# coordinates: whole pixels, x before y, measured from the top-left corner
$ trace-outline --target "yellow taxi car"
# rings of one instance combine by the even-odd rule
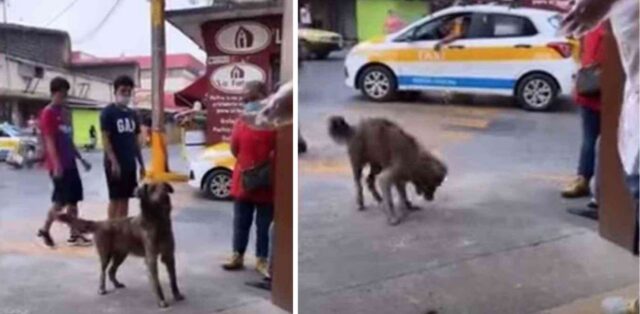
[[[189,165],[189,185],[202,191],[208,197],[215,200],[226,200],[230,199],[231,183],[232,172],[236,162],[235,157],[231,154],[230,145],[226,142],[200,149],[198,153],[187,153],[192,157],[188,157]]]
[[[526,110],[543,111],[552,108],[559,96],[571,94],[574,86],[574,78],[578,68],[577,58],[579,50],[577,42],[560,34],[559,28],[562,16],[556,12],[539,9],[513,7],[495,4],[454,6],[419,20],[391,35],[361,43],[351,50],[345,60],[346,85],[359,90],[373,101],[387,101],[402,93],[425,91],[441,91],[457,93],[515,96],[519,105]],[[458,32],[453,37],[451,32]]]
[[[26,141],[31,142],[32,140],[27,138],[18,128],[10,124],[6,123],[2,123],[0,126],[0,161],[5,161],[11,153],[15,153],[19,150],[22,144]]]
[[[299,54],[302,58],[308,59],[312,57],[319,59],[326,59],[332,51],[340,51],[343,47],[343,38],[340,34],[324,30],[308,28],[302,28],[298,30],[299,45],[300,49]]]

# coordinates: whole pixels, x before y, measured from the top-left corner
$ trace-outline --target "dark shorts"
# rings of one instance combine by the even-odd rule
[[[51,199],[53,203],[64,206],[67,205],[74,205],[83,200],[83,189],[81,179],[77,168],[63,170],[63,175],[59,178],[54,178],[52,174],[51,177],[54,187]]]
[[[128,199],[133,197],[134,191],[137,186],[137,170],[134,166],[133,169],[129,168],[122,168],[120,176],[116,178],[112,175],[109,164],[105,163],[105,171],[109,195],[109,199],[111,200]]]

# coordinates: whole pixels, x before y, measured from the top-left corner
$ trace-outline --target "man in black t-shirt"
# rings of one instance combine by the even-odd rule
[[[104,163],[110,202],[108,212],[109,219],[127,217],[128,213],[128,202],[137,186],[138,164],[141,178],[145,177],[145,168],[139,144],[140,121],[135,111],[128,107],[134,86],[133,80],[127,76],[120,76],[114,82],[114,87],[116,102],[108,105],[101,112],[100,121],[105,152]]]

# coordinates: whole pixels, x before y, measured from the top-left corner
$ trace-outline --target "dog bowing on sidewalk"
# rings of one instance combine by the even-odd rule
[[[118,268],[129,254],[145,258],[148,273],[151,286],[156,295],[160,307],[167,307],[163,292],[159,282],[158,271],[158,257],[165,264],[169,276],[172,293],[176,301],[184,300],[184,296],[180,293],[177,283],[174,252],[175,246],[171,221],[171,200],[169,194],[173,193],[173,188],[168,183],[146,183],[136,189],[135,195],[140,199],[141,213],[137,216],[104,221],[93,221],[75,218],[65,214],[58,215],[58,220],[66,223],[83,233],[93,233],[95,244],[101,263],[101,270],[98,294],[106,294],[105,279],[105,273],[109,265],[108,275],[115,288],[122,288],[126,286],[117,280],[116,275]]]
[[[369,166],[370,172],[366,179],[368,189],[377,201],[382,203],[390,225],[397,225],[406,213],[400,208],[394,209],[392,194],[392,185],[396,188],[403,206],[409,210],[418,209],[409,202],[406,192],[406,183],[412,183],[417,193],[429,201],[433,200],[436,189],[442,184],[447,174],[447,168],[445,164],[425,149],[409,134],[396,124],[386,119],[374,118],[364,120],[356,126],[349,125],[342,116],[334,116],[329,119],[329,134],[338,144],[346,144],[355,180],[357,203],[359,210],[364,210],[364,205],[361,178],[364,167]],[[376,187],[376,179],[379,174],[382,197]]]

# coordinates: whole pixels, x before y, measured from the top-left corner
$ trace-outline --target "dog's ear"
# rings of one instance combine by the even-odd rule
[[[171,194],[174,193],[174,189],[173,188],[170,184],[165,182],[164,184],[163,182],[164,187],[167,192],[167,193]]]
[[[139,198],[141,199],[145,197],[147,193],[147,184],[143,184],[143,185],[137,187],[134,192],[135,197]]]

